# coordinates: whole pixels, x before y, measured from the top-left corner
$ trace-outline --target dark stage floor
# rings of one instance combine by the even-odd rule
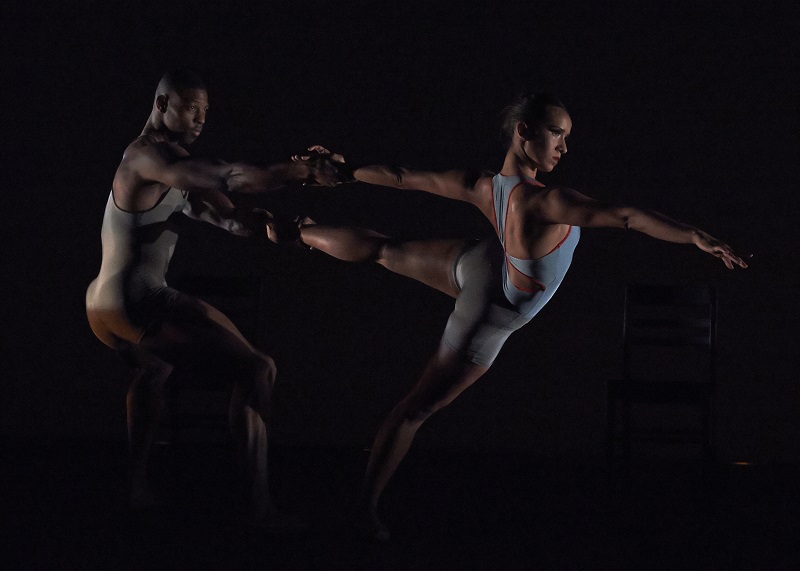
[[[351,533],[345,514],[356,493],[367,453],[348,449],[276,447],[273,454],[273,487],[281,505],[307,516],[312,528],[306,536],[287,538],[250,538],[236,523],[232,472],[226,468],[227,448],[220,445],[184,445],[160,454],[161,478],[175,502],[172,508],[148,517],[132,517],[125,508],[126,466],[124,443],[5,444],[3,514],[4,569],[453,569],[800,569],[798,467],[717,465],[702,480],[692,466],[674,461],[654,460],[632,466],[635,480],[628,493],[609,493],[601,459],[540,458],[529,455],[414,449],[388,489],[383,504],[385,519],[395,535],[387,545],[372,545]]]

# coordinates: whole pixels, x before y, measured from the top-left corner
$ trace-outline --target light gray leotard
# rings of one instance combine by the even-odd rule
[[[102,260],[99,276],[90,284],[86,297],[87,311],[101,316],[114,336],[138,343],[149,327],[153,326],[164,310],[179,294],[167,286],[165,277],[177,240],[176,221],[173,215],[182,211],[187,201],[187,193],[170,187],[160,198],[155,206],[145,211],[135,212],[124,211],[116,205],[112,190],[107,201],[101,232]]]
[[[505,252],[506,263],[502,266],[504,292],[506,297],[522,314],[530,319],[551,299],[563,280],[570,266],[574,251],[580,238],[580,227],[570,226],[566,236],[550,252],[541,258],[528,260],[516,258]],[[493,193],[495,216],[499,239],[505,251],[505,225],[510,198],[515,189],[525,183],[519,176],[505,176],[498,174],[493,179]],[[521,273],[535,280],[540,289],[534,290],[522,290],[511,282],[508,269],[508,263]]]
[[[509,335],[530,321],[553,296],[567,272],[580,236],[580,228],[572,226],[563,240],[550,252],[541,258],[530,260],[514,258],[505,252],[505,223],[509,200],[515,188],[525,183],[519,176],[505,176],[498,174],[492,180],[494,207],[499,240],[492,238],[470,244],[457,260],[454,269],[454,279],[460,290],[453,312],[448,321],[442,341],[452,349],[464,353],[473,362],[482,366],[490,367]],[[510,280],[507,264],[511,264],[519,271],[535,281],[541,288],[529,292],[516,287]]]

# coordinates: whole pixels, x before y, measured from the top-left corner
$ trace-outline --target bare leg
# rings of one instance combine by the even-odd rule
[[[243,474],[250,499],[250,516],[253,521],[262,523],[278,517],[278,512],[273,503],[269,492],[267,463],[268,453],[268,439],[271,396],[275,381],[276,368],[271,358],[265,357],[254,364],[260,370],[250,377],[254,379],[253,384],[236,383],[233,388],[229,409],[229,418],[230,428],[236,447],[238,460]]]
[[[233,371],[235,379],[229,407],[229,425],[236,448],[239,465],[244,478],[250,501],[250,519],[256,525],[272,530],[297,530],[301,527],[297,521],[288,519],[277,510],[269,493],[268,476],[268,438],[271,415],[271,401],[276,379],[277,369],[273,359],[250,346],[228,318],[212,306],[201,302],[206,308],[210,317],[233,333],[250,348],[252,355],[239,360],[238,371]]]
[[[244,474],[249,495],[251,523],[274,530],[283,527],[269,493],[267,465],[267,445],[270,402],[277,370],[272,359],[252,347],[225,315],[204,302],[185,296],[161,323],[159,329],[147,333],[141,344],[142,349],[176,366],[213,372],[224,378],[232,378],[234,385],[229,411],[230,426]]]
[[[131,478],[130,505],[132,509],[139,510],[157,506],[159,502],[149,482],[148,473],[148,462],[153,443],[165,411],[164,385],[172,370],[171,366],[150,355],[147,359],[139,358],[140,364],[130,385],[126,397],[129,450],[131,461]]]
[[[268,433],[266,425],[255,410],[251,407],[246,405],[240,394],[240,390],[235,386],[229,409],[230,428],[236,447],[237,458],[240,470],[244,477],[244,486],[251,501],[248,510],[250,519],[254,522],[260,522],[269,515],[277,511],[272,503],[268,490],[267,455],[267,439]]]
[[[453,266],[458,256],[464,249],[466,242],[462,240],[399,241],[365,229],[316,225],[302,226],[300,230],[302,242],[309,246],[341,260],[352,262],[375,262],[395,273],[409,277],[454,297],[459,293],[453,278]]]
[[[417,383],[406,397],[395,407],[384,421],[374,441],[362,490],[360,509],[367,533],[375,540],[386,541],[390,534],[378,518],[377,509],[379,500],[386,485],[405,456],[418,429],[431,415],[450,403],[462,392],[482,376],[488,369],[465,360],[461,355],[443,345],[428,363]]]

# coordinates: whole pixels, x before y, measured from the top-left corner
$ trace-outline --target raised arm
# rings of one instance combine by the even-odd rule
[[[747,265],[741,257],[735,254],[730,246],[699,229],[671,219],[657,212],[628,206],[614,206],[590,198],[569,188],[554,187],[549,189],[541,202],[540,213],[544,221],[587,227],[609,227],[635,230],[660,240],[678,243],[693,244],[702,250],[721,259],[730,270],[736,266],[746,269]]]

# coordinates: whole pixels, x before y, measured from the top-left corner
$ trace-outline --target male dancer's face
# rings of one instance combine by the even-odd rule
[[[168,96],[163,118],[165,127],[176,135],[179,143],[183,146],[191,145],[199,136],[204,126],[208,109],[208,96],[206,91],[201,89],[187,89],[180,92],[171,91]]]

